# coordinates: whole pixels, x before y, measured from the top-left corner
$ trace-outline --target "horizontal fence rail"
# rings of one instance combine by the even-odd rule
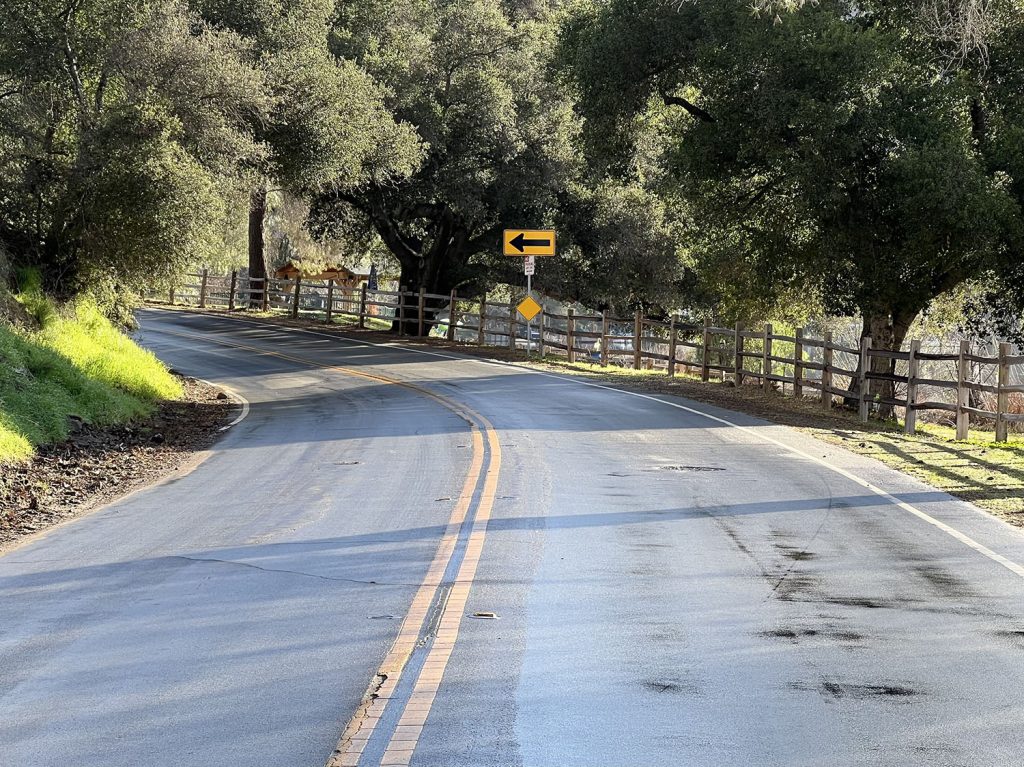
[[[1014,384],[1014,368],[1024,368],[1024,355],[1014,354],[1010,343],[1000,343],[996,357],[974,354],[965,339],[956,354],[922,352],[920,341],[911,340],[907,351],[875,349],[870,337],[862,338],[859,349],[835,343],[829,331],[819,339],[805,337],[799,327],[793,335],[775,334],[771,323],[758,330],[738,326],[728,328],[646,318],[639,312],[628,319],[611,315],[541,312],[531,326],[517,312],[515,302],[492,302],[486,295],[471,297],[403,290],[385,291],[342,285],[332,280],[253,278],[238,274],[213,275],[204,270],[160,295],[151,290],[149,298],[205,308],[256,309],[331,322],[346,316],[365,329],[373,322],[396,323],[399,334],[431,335],[455,342],[566,356],[567,361],[663,370],[671,377],[681,370],[709,382],[712,377],[738,385],[753,384],[767,392],[780,390],[806,400],[808,389],[828,412],[838,400],[856,406],[862,421],[867,421],[874,409],[881,405],[903,409],[905,432],[916,432],[918,412],[933,410],[955,414],[957,439],[968,439],[972,416],[993,422],[996,441],[1007,441],[1010,424],[1024,424],[1024,384]],[[922,372],[922,364],[945,364],[949,379]],[[872,393],[872,382],[892,384],[893,398]],[[952,393],[949,403],[933,398],[935,391]],[[990,408],[980,407],[982,394],[990,395]],[[1011,412],[1011,398],[1016,395],[1018,412]]]

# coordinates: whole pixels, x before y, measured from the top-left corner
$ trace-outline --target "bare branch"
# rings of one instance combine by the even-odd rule
[[[962,65],[970,58],[976,56],[984,67],[988,62],[988,43],[996,27],[994,0],[918,0],[917,14],[924,31],[930,37],[943,49],[944,67],[947,71]],[[796,11],[814,0],[751,0],[751,11],[754,16],[773,18],[777,24],[782,20],[780,14]]]
[[[919,15],[926,32],[944,51],[946,69],[954,68],[963,64],[973,56],[977,56],[983,66],[988,64],[988,43],[996,26],[991,0],[923,0]]]
[[[77,11],[77,3],[72,3],[63,15],[64,28],[63,45],[63,51],[66,65],[80,110],[80,119],[83,124],[89,124],[91,115],[89,103],[85,91],[78,69],[77,61],[71,43],[71,32],[72,20]]]

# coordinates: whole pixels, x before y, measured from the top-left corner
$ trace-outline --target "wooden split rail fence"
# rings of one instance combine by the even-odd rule
[[[205,271],[192,276],[197,282],[170,288],[168,302],[233,310],[247,308],[287,312],[291,317],[314,316],[330,323],[341,317],[354,318],[362,329],[372,320],[397,321],[401,335],[415,327],[416,336],[437,328],[448,341],[537,351],[540,355],[559,354],[574,362],[663,369],[672,377],[681,369],[699,375],[703,381],[729,378],[738,386],[752,381],[767,392],[788,386],[795,397],[805,397],[807,390],[816,391],[823,410],[831,410],[836,399],[857,401],[861,421],[867,421],[874,407],[885,405],[903,409],[906,433],[916,432],[917,414],[928,409],[954,413],[958,440],[968,438],[971,416],[994,421],[996,441],[1007,441],[1010,424],[1024,423],[1024,412],[1011,412],[1011,395],[1024,395],[1024,387],[1011,371],[1024,365],[1024,355],[1014,354],[1010,344],[1000,343],[997,357],[972,354],[966,340],[955,355],[922,352],[920,341],[912,340],[907,351],[873,349],[870,337],[862,338],[859,349],[835,343],[829,331],[820,339],[807,338],[799,328],[792,336],[774,333],[771,324],[755,330],[649,319],[637,312],[632,318],[543,311],[536,319],[530,336],[513,303],[493,302],[485,296],[465,297],[410,291],[375,291],[310,280],[283,280],[211,275]],[[955,379],[923,376],[922,363],[947,363],[955,372]],[[890,382],[903,396],[886,399],[872,394],[872,381]],[[970,405],[981,401],[980,394],[994,395],[994,409],[988,410]],[[924,395],[935,390],[949,391],[949,402],[931,399]],[[890,372],[874,372],[878,358]],[[979,373],[989,372],[988,383],[978,380]]]

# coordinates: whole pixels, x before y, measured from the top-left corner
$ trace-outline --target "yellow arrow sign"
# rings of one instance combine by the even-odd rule
[[[517,310],[527,321],[531,321],[536,315],[542,311],[541,305],[535,300],[530,295],[517,305]]]
[[[554,256],[556,252],[556,234],[554,230],[505,230],[503,238],[503,254],[507,256]]]

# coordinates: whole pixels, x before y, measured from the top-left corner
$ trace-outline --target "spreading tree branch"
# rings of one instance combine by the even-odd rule
[[[660,94],[665,104],[669,106],[679,106],[692,116],[705,123],[714,123],[718,121],[708,112],[682,97],[669,94],[668,91],[663,89]]]

